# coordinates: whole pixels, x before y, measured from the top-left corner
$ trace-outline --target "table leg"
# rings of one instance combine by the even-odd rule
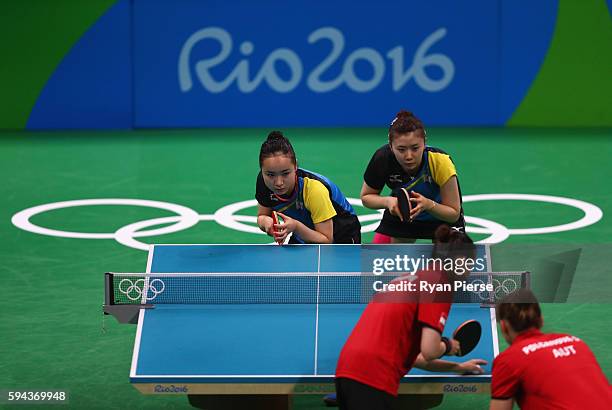
[[[421,410],[430,409],[438,406],[442,403],[443,399],[443,394],[410,394],[406,395],[399,395],[396,408],[399,410]]]
[[[201,409],[210,410],[241,410],[245,409],[254,410],[291,410],[292,406],[291,396],[285,395],[188,395],[188,399],[191,406]]]

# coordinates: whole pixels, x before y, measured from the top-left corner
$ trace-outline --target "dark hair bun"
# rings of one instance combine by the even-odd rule
[[[434,237],[433,256],[443,258],[455,258],[460,257],[471,258],[475,258],[476,249],[471,238],[462,229],[455,227],[451,227],[447,224],[443,224],[438,227],[434,233]]]
[[[541,328],[543,324],[541,310],[538,302],[533,292],[528,289],[520,289],[508,295],[507,295],[500,300],[497,305],[497,310],[498,320],[507,320],[514,331],[519,333],[532,328]]]
[[[297,164],[295,152],[289,140],[284,136],[282,132],[276,130],[269,133],[260,150],[259,161],[260,167],[262,166],[264,159],[280,153],[280,154],[289,156],[293,164]]]
[[[445,224],[442,224],[435,230],[434,235],[434,240],[435,242],[444,243],[448,243],[450,240],[452,232],[452,230],[449,225]]]
[[[399,135],[412,132],[419,131],[421,136],[425,139],[425,131],[423,123],[411,112],[406,110],[400,110],[392,121],[389,128],[389,140],[391,143],[395,136],[395,135]]]
[[[285,138],[281,131],[273,131],[269,133],[267,137],[267,141],[284,140]]]
[[[412,112],[404,110],[400,110],[396,115],[396,118],[404,118],[413,117],[414,115]]]

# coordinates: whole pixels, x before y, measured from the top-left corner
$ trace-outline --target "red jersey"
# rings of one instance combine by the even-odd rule
[[[536,329],[521,332],[511,345],[494,360],[492,375],[492,398],[497,399],[507,399],[514,398],[522,409],[612,409],[612,389],[589,347],[577,337],[565,334],[544,334]]]
[[[421,335],[423,326],[431,327],[442,334],[450,308],[450,303],[428,303],[415,301],[407,303],[395,302],[381,302],[384,298],[375,299],[366,308],[341,351],[336,370],[336,377],[348,378],[397,396],[401,378],[409,371],[420,352]],[[419,279],[427,278],[429,283],[446,283],[446,274],[442,272],[418,272]]]

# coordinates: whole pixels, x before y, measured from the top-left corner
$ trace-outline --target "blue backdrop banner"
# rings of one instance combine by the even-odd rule
[[[500,104],[500,6],[497,1],[481,0],[412,2],[339,0],[331,2],[294,1],[200,1],[133,0],[134,123],[136,127],[262,126],[379,126],[390,121],[401,107],[412,110],[430,125],[502,125],[507,116],[502,114]]]

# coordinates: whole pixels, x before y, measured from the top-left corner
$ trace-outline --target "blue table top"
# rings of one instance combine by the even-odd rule
[[[143,309],[140,314],[132,364],[131,381],[136,383],[287,383],[332,382],[339,352],[365,306],[359,304],[243,304],[239,305],[159,305],[152,309]],[[376,255],[390,249],[367,245],[309,245],[287,246],[259,245],[158,245],[151,248],[147,268],[148,272],[358,272],[368,263],[366,254],[372,252]],[[474,304],[458,304],[452,306],[445,332],[447,336],[462,322],[469,319],[477,319],[483,326],[483,335],[476,349],[466,357],[448,359],[465,361],[471,358],[482,358],[489,361],[483,376],[459,376],[452,374],[430,373],[415,368],[404,378],[406,382],[452,382],[489,381],[492,359],[497,353],[497,338],[493,310]],[[423,249],[415,246],[409,248],[417,254]]]

